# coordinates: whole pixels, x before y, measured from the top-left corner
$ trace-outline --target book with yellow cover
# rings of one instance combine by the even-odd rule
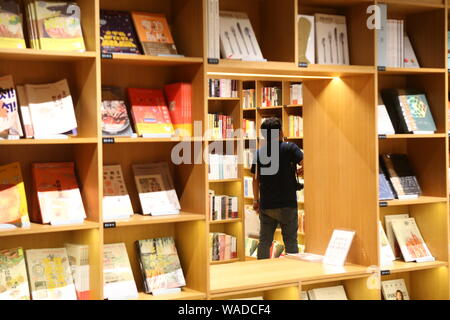
[[[12,249],[0,250],[0,300],[30,300],[30,296],[28,282],[24,253],[22,248],[16,248]]]
[[[0,166],[0,227],[5,226],[28,227],[30,224],[28,213],[27,201],[24,184],[22,177],[20,164],[17,162],[6,165]]]
[[[22,23],[22,16],[19,3],[15,0],[0,0],[0,48],[26,48],[23,32]]]

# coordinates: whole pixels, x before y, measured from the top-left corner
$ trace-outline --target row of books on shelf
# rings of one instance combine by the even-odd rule
[[[262,90],[262,102],[263,106],[278,106],[282,105],[281,92],[281,88],[277,87],[263,87]],[[289,90],[290,105],[303,105],[303,100],[302,83],[296,83],[290,85]],[[249,109],[257,107],[256,96],[256,89],[243,89],[242,92],[242,97],[243,101],[242,105],[243,109]]]
[[[223,233],[217,232],[209,233],[210,253],[211,254],[210,259],[212,261],[224,261],[237,258],[237,238],[233,236]]]
[[[218,113],[209,113],[208,116],[208,128],[213,131],[210,131],[211,139],[216,139],[233,138],[235,133],[234,131],[233,118],[234,117]]]
[[[288,118],[288,136],[291,137],[303,137],[303,119],[301,116],[289,115]]]
[[[256,96],[256,90],[254,89],[245,89],[243,90],[242,91],[242,108],[245,109],[252,109],[257,107]]]
[[[210,181],[213,180],[238,179],[238,157],[239,156],[235,155],[210,154],[209,155],[209,164],[208,169],[209,167],[208,177]]]
[[[208,83],[209,87],[209,97],[214,98],[239,98],[239,81],[230,79],[209,79]]]
[[[301,83],[290,84],[290,104],[293,105],[302,105],[303,103],[303,84]]]
[[[282,106],[282,89],[279,87],[263,87],[262,90],[262,107]]]
[[[62,248],[34,249],[25,250],[21,247],[17,248],[0,250],[0,300],[88,300],[90,295],[90,280],[89,249],[87,245],[71,244],[67,244]]]
[[[383,89],[379,97],[378,112],[378,134],[432,134],[436,132],[436,127],[428,100],[425,93],[414,89]]]
[[[238,204],[238,197],[233,196],[221,195],[216,195],[214,190],[209,190],[209,205],[210,221],[217,221],[224,220],[237,219],[239,211]]]
[[[136,241],[135,245],[139,264],[145,291],[148,294],[158,295],[172,293],[179,293],[186,283],[174,239],[171,237],[163,237]],[[103,245],[103,260],[104,286],[103,295],[106,300],[138,299],[138,291],[126,247],[125,243],[113,243]]]

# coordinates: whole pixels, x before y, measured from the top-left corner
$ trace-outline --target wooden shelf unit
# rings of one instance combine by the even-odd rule
[[[285,133],[287,129],[286,119],[289,114],[301,114],[304,118],[304,138],[292,140],[305,150],[305,179],[307,186],[303,207],[306,213],[306,234],[302,236],[309,252],[323,254],[333,228],[355,229],[356,236],[347,261],[360,266],[333,278],[313,267],[314,278],[305,278],[300,271],[288,268],[295,278],[303,278],[304,288],[343,283],[350,299],[381,299],[381,290],[367,290],[367,266],[379,266],[377,222],[387,214],[408,212],[416,218],[422,233],[437,261],[423,264],[408,264],[397,261],[389,274],[380,279],[405,278],[412,299],[449,299],[448,248],[449,243],[447,177],[449,143],[447,133],[447,34],[450,0],[387,0],[389,17],[406,19],[406,27],[421,65],[421,69],[388,68],[377,72],[376,30],[365,29],[366,7],[382,1],[350,0],[307,0],[255,1],[221,0],[220,10],[246,11],[249,16],[267,63],[220,60],[218,65],[207,64],[206,0],[128,0],[76,0],[81,8],[82,23],[87,52],[79,53],[27,49],[17,50],[0,49],[0,75],[12,74],[16,84],[49,82],[67,78],[75,105],[79,136],[68,140],[36,140],[0,141],[0,164],[20,161],[29,202],[31,198],[31,162],[74,161],[88,218],[83,225],[54,227],[33,224],[30,229],[0,231],[0,249],[21,246],[25,248],[61,247],[67,242],[89,244],[90,251],[92,299],[103,299],[103,243],[125,242],[141,300],[162,299],[207,299],[225,297],[231,294],[217,289],[224,267],[234,267],[234,263],[211,265],[209,258],[209,232],[224,232],[238,237],[238,257],[235,270],[230,276],[255,273],[251,266],[244,265],[244,203],[243,186],[244,169],[239,167],[239,179],[208,181],[208,164],[170,165],[183,212],[177,217],[148,217],[137,215],[126,221],[118,221],[115,228],[104,228],[102,216],[102,165],[121,164],[135,213],[141,211],[131,171],[131,164],[169,160],[172,149],[181,139],[116,138],[112,144],[103,144],[100,119],[101,85],[128,87],[160,88],[165,84],[183,81],[193,84],[193,120],[207,123],[207,112],[213,110],[229,111],[239,128],[244,118],[254,119],[259,127],[262,117],[275,111],[282,119]],[[159,12],[167,15],[178,50],[185,58],[114,55],[102,58],[99,45],[99,9]],[[317,13],[346,14],[348,26],[351,66],[311,65],[305,68],[298,68],[296,15]],[[426,92],[438,131],[432,136],[397,135],[378,139],[376,110],[378,89],[390,87],[412,87]],[[181,294],[155,297],[143,293],[143,285],[135,248],[135,241],[160,236],[174,236],[187,284]],[[378,200],[378,157],[381,152],[407,152],[425,195],[414,201],[392,201],[382,209]],[[245,82],[253,82],[258,94],[263,83],[279,83],[283,89],[283,107],[242,110],[242,99],[208,99],[208,78],[231,78],[240,80],[242,90]],[[251,279],[244,291],[264,292],[267,299],[298,298],[299,284],[272,278],[261,273]],[[220,193],[240,196],[238,220],[226,222],[209,222],[208,192],[210,188]],[[290,82],[303,82],[304,102],[302,106],[290,106],[286,94]],[[200,144],[200,154],[213,142],[202,136],[203,132],[185,142],[191,145]],[[235,146],[259,140],[239,138],[230,140]]]

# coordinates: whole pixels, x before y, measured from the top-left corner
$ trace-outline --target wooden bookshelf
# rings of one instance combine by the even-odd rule
[[[391,274],[381,276],[382,280],[404,278],[412,299],[449,299],[449,214],[447,173],[449,158],[447,111],[448,92],[447,35],[450,2],[445,0],[386,0],[389,18],[403,19],[422,69],[388,68],[384,71],[377,70],[377,31],[365,28],[367,6],[381,1],[353,0],[302,0],[258,1],[220,0],[220,10],[243,11],[249,15],[266,62],[220,60],[218,64],[207,64],[207,43],[206,0],[75,0],[81,7],[82,25],[87,51],[83,53],[26,49],[16,50],[0,49],[0,75],[13,75],[15,84],[51,82],[66,78],[71,89],[78,123],[78,137],[62,140],[22,140],[0,141],[0,165],[20,161],[31,208],[31,164],[35,162],[74,161],[88,219],[81,225],[53,226],[34,224],[28,229],[0,230],[0,249],[17,247],[30,248],[62,247],[66,242],[89,244],[90,254],[92,299],[103,299],[103,243],[125,242],[141,300],[204,299],[221,298],[244,292],[263,292],[266,299],[298,299],[299,290],[322,286],[343,284],[350,299],[381,299],[381,289],[367,289],[368,266],[378,266],[380,270],[389,270]],[[207,124],[207,112],[222,112],[232,116],[236,128],[240,128],[243,119],[255,120],[258,129],[264,116],[277,115],[282,119],[283,131],[288,132],[288,115],[301,115],[305,121],[303,138],[287,137],[305,150],[305,200],[298,205],[306,211],[306,233],[299,235],[309,252],[323,254],[333,229],[342,228],[356,230],[356,235],[347,260],[351,265],[338,274],[324,271],[320,265],[301,265],[287,262],[281,272],[272,266],[280,261],[246,261],[244,248],[245,232],[244,204],[248,204],[243,195],[243,177],[250,174],[240,165],[238,179],[208,181],[208,164],[169,164],[182,208],[180,216],[149,217],[137,214],[127,220],[117,221],[114,227],[103,224],[102,211],[103,182],[102,169],[103,164],[121,164],[134,211],[140,213],[139,201],[131,169],[131,164],[169,161],[172,148],[181,141],[192,144],[199,142],[204,153],[211,143],[232,143],[238,153],[241,147],[260,140],[237,138],[215,141],[199,136],[189,139],[116,138],[105,144],[101,138],[101,85],[128,87],[159,88],[174,82],[190,82],[193,88],[193,120]],[[166,13],[178,50],[184,57],[155,57],[122,55],[102,56],[99,45],[99,9]],[[312,64],[303,69],[298,66],[298,32],[295,21],[298,14],[340,13],[347,17],[351,66]],[[378,91],[390,87],[409,87],[425,91],[437,126],[436,135],[387,135],[386,139],[378,137],[376,108]],[[145,294],[135,247],[135,241],[161,236],[174,236],[187,285],[180,294],[156,297]],[[378,245],[378,223],[386,214],[408,213],[415,218],[436,262],[414,264],[396,261],[392,267],[381,269]],[[378,198],[378,155],[388,152],[407,153],[424,192],[419,199],[389,201],[381,207]],[[242,98],[208,98],[208,82],[209,78],[228,78],[240,81],[239,92],[248,86],[255,88],[257,96],[257,109],[242,109]],[[227,221],[209,221],[208,189],[217,193],[240,197],[238,219]],[[238,238],[238,258],[223,262],[210,262],[209,232],[224,232]],[[262,108],[260,89],[267,83],[280,85],[283,93],[282,107]],[[303,105],[289,105],[289,84],[303,82]]]

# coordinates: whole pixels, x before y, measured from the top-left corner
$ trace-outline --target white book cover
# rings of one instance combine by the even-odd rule
[[[420,68],[420,65],[417,58],[409,38],[405,33],[404,38],[404,67],[407,68]]]
[[[350,64],[349,57],[349,52],[347,34],[346,16],[322,14],[315,14],[315,20],[316,26],[315,30],[316,34],[316,44],[317,62],[320,64],[329,64],[348,65]]]
[[[247,198],[254,198],[253,187],[253,178],[251,177],[244,177],[244,197]]]
[[[404,279],[397,279],[393,280],[381,281],[383,296],[385,300],[410,300],[409,294],[407,289],[406,284]]]
[[[26,259],[31,291],[33,300],[77,300],[76,289],[73,281],[72,274],[67,253],[66,248],[52,248],[48,249],[40,249],[26,250]]]
[[[43,135],[41,136],[61,134],[76,130],[77,126],[77,122],[74,110],[74,106],[67,81],[68,80],[64,79],[54,83],[46,84],[32,85],[26,84],[25,89],[28,99],[31,116],[35,135]]]
[[[394,253],[395,258],[397,259],[401,257],[401,252],[396,239],[395,236],[394,232],[392,228],[392,221],[396,219],[404,219],[409,218],[409,214],[398,214],[394,215],[386,215],[385,217],[386,235],[390,244],[391,247]]]
[[[354,231],[338,230],[334,230],[332,236],[330,240],[322,263],[337,266],[342,266],[344,265],[354,237],[355,233]]]
[[[123,219],[131,217],[134,213],[129,195],[127,190],[122,171],[121,165],[108,165],[103,167],[103,221],[106,221],[118,219]]]
[[[393,261],[395,260],[395,256],[392,248],[387,237],[381,222],[380,220],[378,223],[379,232],[380,250],[380,257],[381,267],[385,267],[393,265]]]
[[[435,260],[427,246],[421,234],[414,218],[407,218],[405,219],[397,219],[392,221],[392,227],[401,250],[405,262],[409,262],[413,261],[418,262],[431,261],[435,261]]]
[[[26,138],[33,138],[34,134],[33,125],[32,126],[31,116],[28,103],[28,99],[25,90],[24,86],[18,85],[16,87],[19,100],[21,117],[23,126],[25,133]]]
[[[311,300],[348,300],[346,294],[344,287],[341,285],[339,286],[328,287],[322,288],[318,288],[307,291],[309,295]]]
[[[253,236],[254,237],[259,237],[260,231],[260,223],[259,214],[254,210],[252,205],[245,205],[244,212],[245,210],[245,237],[248,238]]]
[[[380,10],[380,28],[377,32],[378,41],[377,46],[378,44],[378,66],[387,66],[387,53],[388,55],[387,48],[387,5],[385,4],[379,3],[378,6]]]
[[[315,62],[315,20],[314,16],[310,15],[298,15],[298,34],[299,58],[299,63],[314,64]]]
[[[17,100],[17,96],[14,84],[13,78],[10,74],[6,76],[0,77],[0,137],[8,137],[8,135],[22,137],[23,133],[20,120],[18,103]]]
[[[388,113],[386,107],[383,102],[381,95],[379,93],[378,98],[378,104],[377,108],[378,114],[378,134],[395,134],[395,131]]]
[[[233,13],[227,13],[220,11],[220,43],[222,58],[227,59],[237,59],[239,60],[243,58],[243,44],[238,36],[235,24],[235,19]]]
[[[114,244],[105,244],[103,248],[103,271],[104,291],[103,289],[104,299],[114,300],[129,299],[138,299],[138,293],[135,281],[133,275],[125,244],[123,243],[116,243]]]
[[[90,278],[89,255],[89,245],[72,244],[66,243],[65,246],[69,260],[70,268],[71,266],[72,275],[77,294],[79,300],[87,300],[90,289]]]

